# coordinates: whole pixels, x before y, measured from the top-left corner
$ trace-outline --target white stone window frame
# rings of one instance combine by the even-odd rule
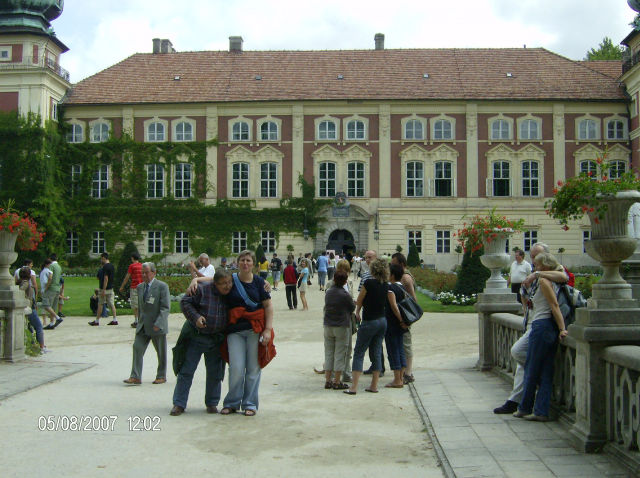
[[[252,190],[251,185],[251,177],[252,171],[251,162],[239,160],[229,164],[231,180],[230,187],[230,193],[229,197],[233,199],[250,199]],[[237,167],[239,174],[242,175],[246,165],[247,175],[246,179],[240,176],[237,180],[234,177],[234,170]],[[234,195],[234,182],[238,181],[238,195]],[[243,187],[246,183],[246,195],[243,195]]]
[[[542,141],[542,120],[540,117],[536,117],[530,114],[525,115],[527,116],[520,117],[516,119],[516,126],[518,142],[527,141],[525,142],[535,141],[539,142]],[[537,126],[537,137],[533,138],[525,138],[522,136],[522,132],[521,128],[525,122],[530,122],[530,121],[534,122]]]
[[[359,199],[368,198],[370,193],[370,165],[371,153],[359,145],[354,145],[339,154],[336,163],[336,192],[343,192],[348,193],[348,163],[364,163],[364,196],[350,197],[351,199]]]
[[[187,255],[189,252],[189,235],[188,231],[175,231],[174,242],[175,253],[182,254],[186,253]],[[184,246],[186,242],[186,247]]]
[[[251,163],[258,166],[255,168],[250,168],[250,191],[255,191],[255,199],[278,199],[282,197],[282,189],[283,165],[284,154],[272,146],[268,145],[251,154]],[[276,197],[261,197],[261,172],[263,163],[274,163],[276,166]]]
[[[111,122],[101,118],[89,122],[89,137],[91,143],[99,143],[103,142],[108,141],[112,129],[111,126]],[[95,134],[96,133],[95,128],[100,127],[98,138],[97,140]],[[106,125],[106,134],[105,129],[102,125]]]
[[[602,122],[600,118],[588,114],[575,118],[575,134],[576,142],[600,141],[602,137]],[[586,138],[581,137],[580,133],[581,125],[583,121],[593,121],[595,124],[595,137],[591,138],[586,137]]]
[[[456,119],[446,115],[442,114],[431,118],[429,122],[430,126],[430,134],[431,142],[456,142]],[[437,138],[436,131],[436,126],[439,121],[449,121],[451,128],[451,138]]]
[[[343,137],[345,142],[364,142],[368,141],[369,137],[369,122],[368,118],[365,118],[358,115],[354,115],[343,119]],[[349,125],[354,122],[361,122],[363,125],[363,138],[354,137],[350,137],[348,131]],[[358,130],[356,127],[356,134]]]
[[[276,143],[281,141],[282,123],[281,119],[269,116],[262,118],[258,119],[256,123],[257,131],[257,136],[258,138],[256,142],[261,143]],[[262,134],[262,125],[267,123],[271,123],[275,124],[276,128],[276,139],[263,139]]]
[[[514,197],[513,191],[514,187],[514,163],[517,164],[514,160],[505,158],[497,158],[488,162],[487,187],[487,197],[501,199]],[[508,178],[502,177],[498,178],[494,177],[494,163],[508,163],[509,174],[508,179],[509,183],[509,194],[499,196],[495,195],[494,180],[503,180]]]
[[[83,143],[85,139],[85,132],[86,130],[85,123],[80,121],[74,120],[70,120],[68,123],[70,127],[70,131],[66,135],[65,139],[67,143],[76,144]],[[80,130],[78,133],[78,129]]]
[[[517,170],[512,170],[512,192],[516,197],[525,198],[539,198],[544,197],[544,168],[545,152],[536,146],[529,144],[520,150],[513,153],[514,158],[517,165]],[[524,162],[536,162],[538,166],[538,195],[524,195],[523,180],[524,182],[523,169]]]
[[[2,45],[4,46],[0,46],[0,62],[11,62],[12,60],[12,46],[10,45]],[[4,57],[3,55],[6,51],[6,55]]]
[[[401,165],[402,197],[404,199],[424,199],[428,194],[427,168],[429,167],[429,159],[428,152],[424,149],[416,145],[413,145],[400,152]],[[408,187],[407,164],[413,162],[422,163],[423,167],[423,190],[422,195],[408,195]]]
[[[367,187],[368,183],[367,180],[368,174],[367,162],[360,160],[352,160],[352,161],[345,162],[344,168],[345,166],[346,185],[345,190],[347,197],[355,199],[361,199],[367,197]],[[355,181],[357,186],[358,182],[362,181],[362,195],[349,195],[349,185],[350,181]],[[358,166],[362,166],[362,178],[357,177],[353,179],[349,178],[349,169],[350,165],[355,165],[355,170],[357,175]],[[355,187],[356,193],[359,188]]]
[[[174,164],[173,171],[173,194],[175,199],[187,199],[193,197],[194,173],[194,165],[186,161],[179,161]],[[178,196],[178,190],[179,192],[178,183],[178,168],[183,166],[188,164],[190,171],[190,177],[188,181],[189,185],[189,196]],[[188,182],[181,178],[182,187],[180,191],[182,193],[184,193],[184,183]]]
[[[419,142],[423,142],[427,141],[428,123],[427,118],[420,117],[414,114],[410,116],[402,118],[401,122],[402,140],[409,142],[414,141]],[[414,121],[418,122],[422,127],[422,138],[407,138],[407,127],[409,123]]]
[[[627,118],[618,115],[614,115],[604,119],[604,133],[607,141],[628,141],[629,139],[628,122]],[[622,122],[623,126],[623,131],[622,138],[613,138],[609,137],[609,123],[614,122],[612,121],[617,121]]]
[[[163,246],[162,231],[156,230],[147,231],[147,254],[161,254],[163,250]]]
[[[446,145],[441,145],[427,153],[427,164],[428,169],[425,169],[425,176],[427,188],[427,195],[431,198],[453,198],[457,197],[457,166],[459,154],[458,152]],[[436,189],[435,185],[436,177],[436,164],[441,162],[447,162],[451,164],[451,171],[452,175],[451,179],[452,185],[452,196],[436,196]]]
[[[253,120],[247,118],[243,116],[241,116],[228,120],[228,141],[231,143],[247,143],[252,141],[253,133]],[[234,126],[242,123],[246,123],[248,130],[246,139],[241,139],[242,131],[240,131],[240,138],[236,139],[234,137]]]
[[[592,144],[588,144],[574,152],[574,166],[575,176],[579,176],[581,172],[581,163],[588,161],[595,163],[597,158],[601,158],[603,154],[603,150],[597,147]],[[597,165],[593,176],[595,181],[597,174]],[[617,146],[611,149],[615,149],[617,152],[618,150]],[[619,156],[616,154],[616,160]],[[609,153],[611,154],[611,150]]]
[[[265,253],[266,254],[270,254],[276,252],[276,236],[274,231],[261,231],[261,244]]]
[[[340,141],[340,120],[337,118],[325,115],[326,116],[315,118],[314,120],[315,142],[336,142]],[[333,123],[335,128],[335,138],[320,138],[320,125],[325,121]]]
[[[169,122],[165,120],[155,117],[154,118],[144,121],[143,125],[145,134],[144,137],[146,142],[151,142],[149,143],[158,142],[168,142]],[[158,139],[157,125],[162,125],[163,129],[163,139]],[[151,133],[150,129],[153,125],[155,128],[153,140],[151,137]]]
[[[452,249],[451,246],[452,235],[450,229],[436,228],[435,231],[435,254],[451,254]],[[443,247],[443,251],[438,251],[438,247],[441,243]],[[445,252],[445,245],[448,250]]]
[[[260,199],[275,199],[279,197],[280,187],[279,189],[280,182],[280,178],[281,172],[277,162],[265,160],[258,163],[257,167],[257,171],[259,184],[259,195]],[[264,165],[275,166],[275,179],[268,178],[263,181],[267,181],[267,187],[271,182],[275,181],[275,186],[276,188],[274,197],[269,195],[265,196],[262,195],[262,184],[263,186],[262,170]]]
[[[183,117],[176,119],[172,121],[172,134],[171,138],[172,142],[192,142],[196,140],[196,121],[192,119],[183,116]],[[178,138],[178,127],[182,124],[188,124],[191,128],[191,139],[184,139],[184,129],[182,133],[183,138],[181,139]]]
[[[514,135],[514,120],[512,117],[508,117],[501,114],[493,117],[488,118],[488,138],[490,143],[492,142],[513,141]],[[507,123],[508,129],[508,133],[507,138],[495,138],[493,134],[493,124],[499,121],[503,121]]]
[[[316,178],[316,196],[322,198],[330,198],[335,197],[335,195],[338,191],[338,169],[339,169],[337,161],[326,160],[318,161],[316,165],[317,171]],[[329,186],[329,182],[331,180],[328,175],[330,169],[329,165],[333,165],[334,176],[333,181],[333,195],[330,194],[331,190]],[[327,178],[323,179],[321,176],[322,165],[327,164],[326,170],[327,174]],[[325,187],[321,189],[321,184],[325,183]],[[324,190],[327,194],[323,195],[320,193]]]
[[[166,177],[167,179],[166,169],[165,165],[161,163],[149,163],[145,164],[145,168],[147,187],[147,199],[161,199],[165,197],[166,193]],[[156,195],[156,185],[161,183],[161,187],[160,196]],[[154,187],[153,186],[154,195],[152,196],[149,195],[150,183],[153,183]],[[157,175],[158,169],[162,174],[162,179],[157,179]],[[153,170],[154,177],[150,180],[151,167]]]

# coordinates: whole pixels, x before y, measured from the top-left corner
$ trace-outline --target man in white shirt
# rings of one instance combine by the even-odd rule
[[[198,258],[198,260],[201,266],[198,270],[192,260],[188,266],[190,270],[191,275],[193,278],[202,277],[210,277],[212,278],[215,274],[215,267],[211,263],[209,257],[206,253],[202,253]]]
[[[524,251],[518,249],[515,254],[515,261],[511,264],[509,278],[511,286],[511,291],[517,294],[517,299],[520,304],[521,299],[520,292],[521,284],[531,272],[532,270],[531,264],[524,260],[525,255]]]

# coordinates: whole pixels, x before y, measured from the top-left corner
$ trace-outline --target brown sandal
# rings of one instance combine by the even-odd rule
[[[244,410],[244,416],[251,417],[255,416],[257,412],[253,409],[246,409],[248,410]]]
[[[333,388],[332,383],[333,382],[327,381],[325,383],[324,389],[331,389]]]
[[[341,382],[336,382],[332,384],[333,391],[334,390],[345,390],[349,388],[349,385],[345,383]]]
[[[236,410],[232,408],[228,407],[224,407],[220,412],[221,415],[228,415],[236,413]]]

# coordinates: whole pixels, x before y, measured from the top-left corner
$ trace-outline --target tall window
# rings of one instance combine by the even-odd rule
[[[164,170],[162,165],[158,164],[147,164],[147,198],[162,198],[164,195]]]
[[[94,173],[92,181],[92,198],[104,198],[106,195],[108,187],[108,165],[101,165],[95,173]]]
[[[452,124],[450,120],[440,119],[435,121],[434,126],[434,135],[433,140],[451,140],[453,137],[453,133]]]
[[[177,163],[175,167],[175,194],[174,192],[175,198],[187,198],[191,197],[191,172],[192,168],[190,163]]]
[[[189,236],[187,231],[176,231],[175,236],[175,253],[189,253]]]
[[[272,198],[277,197],[277,164],[269,162],[260,164],[260,196],[264,198]]]
[[[347,123],[347,140],[365,140],[365,122],[358,120],[352,120]]]
[[[407,162],[406,167],[406,189],[408,197],[420,197],[424,196],[424,166],[422,162]]]
[[[447,161],[437,161],[435,165],[434,193],[436,197],[448,197],[453,196],[452,163]]]
[[[319,165],[319,197],[334,197],[336,193],[336,167],[335,163],[328,162],[324,162]]]
[[[522,164],[522,195],[528,197],[534,197],[539,195],[539,166],[537,161],[524,161]]]
[[[336,124],[332,121],[325,120],[320,122],[318,126],[318,140],[333,140],[337,139],[336,128]]]
[[[70,254],[77,254],[78,252],[78,248],[79,240],[78,235],[76,232],[72,231],[68,231],[66,240],[67,246],[67,253]]]
[[[162,253],[162,236],[161,231],[148,231],[147,236],[147,253],[152,254]]]
[[[612,161],[610,164],[610,168],[609,173],[610,179],[616,179],[620,178],[623,173],[625,173],[626,169],[626,163],[623,161]]]
[[[520,124],[520,133],[519,137],[523,140],[535,140],[540,138],[538,124],[538,122],[532,119],[523,120]]]
[[[510,196],[510,178],[509,163],[505,161],[497,161],[493,163],[493,177],[492,181],[493,185],[493,196],[500,197]]]
[[[249,194],[249,163],[234,163],[232,169],[232,198],[248,198]]]
[[[581,161],[579,165],[580,169],[580,174],[584,174],[591,177],[595,180],[596,179],[597,169],[597,165],[595,161]]]
[[[247,249],[247,232],[233,232],[232,241],[232,253],[238,254],[242,251]]]
[[[102,252],[106,252],[106,245],[105,236],[103,231],[94,231],[92,234],[92,254],[101,254]]]
[[[405,124],[405,139],[410,140],[419,140],[424,139],[423,128],[422,122],[416,119],[411,119],[413,120],[408,120]]]
[[[177,142],[193,141],[193,128],[191,123],[185,122],[181,122],[176,125],[175,136],[174,140]]]
[[[165,127],[163,123],[158,122],[154,122],[150,124],[149,123],[147,133],[147,138],[149,142],[161,142],[165,141]]]
[[[589,230],[584,230],[582,235],[583,247],[583,253],[586,253],[586,247],[585,245],[587,241],[591,240],[591,231]]]
[[[524,231],[524,245],[523,243],[524,249],[522,249],[526,252],[530,251],[531,247],[532,246],[536,243],[538,242],[538,235],[536,230],[531,230],[527,231]]]
[[[102,123],[97,123],[92,126],[91,131],[91,142],[95,143],[104,142],[109,139],[109,128],[108,124],[100,122]]]
[[[261,124],[260,130],[261,137],[261,141],[278,141],[278,127],[276,123],[271,121],[268,121]]]
[[[492,122],[491,129],[491,139],[496,140],[507,140],[511,138],[510,131],[510,125],[508,121],[503,119],[499,119]]]
[[[408,250],[410,250],[410,247],[412,243],[414,243],[419,254],[422,253],[422,231],[418,230],[409,230],[408,233]]]
[[[242,121],[240,121],[233,124],[232,131],[232,141],[249,141],[249,123]]]
[[[624,139],[625,134],[624,133],[624,122],[620,120],[612,120],[607,123],[607,139],[620,140]]]
[[[271,231],[261,231],[261,242],[263,249],[265,253],[271,253],[275,252],[276,246],[275,236],[275,232]]]
[[[450,253],[450,231],[446,230],[436,230],[436,253]]]
[[[593,140],[597,139],[597,124],[595,120],[588,119],[584,119],[579,122],[578,135],[579,139],[584,140]]]
[[[79,192],[81,175],[82,171],[82,166],[78,164],[71,166],[71,187],[70,191],[72,197],[76,196]]]
[[[82,125],[78,124],[70,124],[70,130],[67,134],[66,140],[70,143],[81,143],[83,140],[83,129]]]
[[[364,163],[358,162],[351,162],[347,164],[347,195],[350,197],[365,197],[365,167]]]

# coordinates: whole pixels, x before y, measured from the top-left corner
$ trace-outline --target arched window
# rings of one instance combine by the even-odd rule
[[[419,140],[424,139],[423,128],[422,122],[416,119],[411,119],[413,120],[408,120],[405,124],[405,133],[404,137],[408,140]]]
[[[595,120],[589,119],[584,119],[579,122],[578,136],[580,140],[593,140],[597,139],[597,124]]]
[[[104,142],[109,139],[109,124],[102,122],[96,123],[92,126],[91,131],[91,142],[95,143]]]
[[[179,122],[176,126],[175,132],[175,136],[174,140],[177,142],[182,142],[193,141],[193,127],[191,123],[186,122],[182,121],[184,122]]]
[[[67,134],[67,143],[79,143],[83,142],[83,129],[82,125],[78,124],[70,124],[70,130]],[[107,134],[108,136],[108,129]]]
[[[612,161],[610,164],[610,168],[609,173],[610,179],[617,179],[621,177],[624,172],[625,174],[626,168],[626,163],[623,161]]]
[[[434,127],[434,133],[433,140],[450,140],[453,138],[452,129],[452,125],[451,121],[443,119],[435,120]]]
[[[491,128],[491,139],[496,140],[507,140],[511,138],[510,129],[510,125],[508,121],[503,119],[498,119],[493,122]]]
[[[249,141],[249,123],[242,121],[240,121],[233,124],[232,131],[232,141]]]
[[[612,120],[607,122],[607,139],[616,140],[623,140],[625,137],[625,126],[623,120]]]
[[[520,124],[520,130],[519,139],[524,140],[535,140],[540,139],[538,124],[538,122],[532,119],[525,119]]]
[[[592,161],[589,160],[585,161],[581,161],[579,165],[580,167],[580,174],[584,174],[589,176],[593,178],[594,180],[596,179],[597,169],[597,165],[595,161]]]
[[[260,127],[261,141],[278,141],[278,125],[274,122],[268,121],[263,123],[262,123]]]
[[[318,140],[335,140],[337,137],[336,130],[336,126],[335,122],[328,120],[324,120],[319,123],[318,128]]]
[[[157,122],[153,122],[148,125],[147,134],[147,140],[150,142],[161,142],[165,141],[165,128],[163,123]]]
[[[347,140],[364,140],[366,136],[365,135],[365,125],[363,121],[357,120],[352,120],[347,123]]]

